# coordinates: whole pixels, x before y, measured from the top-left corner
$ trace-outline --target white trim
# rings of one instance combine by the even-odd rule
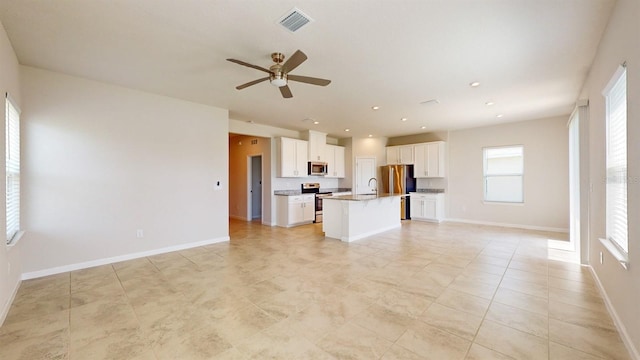
[[[519,224],[514,224],[493,222],[479,221],[475,220],[463,219],[448,218],[443,221],[447,222],[466,223],[471,224],[482,225],[503,227],[525,229],[529,230],[548,231],[555,232],[568,233],[570,229],[566,228],[560,228],[540,226],[529,225]]]
[[[375,235],[392,230],[399,228],[403,225],[401,224],[397,224],[399,225],[394,225],[379,229],[364,233],[352,236],[342,236],[340,240],[344,242],[352,242],[358,240]]]
[[[150,256],[177,251],[218,243],[225,242],[230,240],[230,236],[223,236],[223,237],[195,242],[177,245],[151,250],[112,257],[94,260],[51,268],[47,269],[24,273],[22,275],[22,280],[27,280],[52,275],[109,264]]]
[[[6,303],[4,305],[0,314],[0,325],[1,327],[4,322],[14,301],[22,281],[19,278],[9,298],[8,298]]]
[[[525,206],[524,200],[523,202],[516,202],[496,201],[490,201],[484,200],[481,202],[485,205],[497,205],[516,206]]]
[[[628,254],[618,247],[618,245],[613,241],[609,239],[603,238],[599,238],[600,242],[603,246],[620,264],[625,270],[628,270],[629,262]]]
[[[23,236],[24,236],[25,232],[24,230],[19,230],[14,236],[10,242],[6,244],[6,247],[10,249],[11,248],[15,246]]]
[[[623,323],[620,319],[600,280],[592,266],[587,266],[590,270],[595,280],[598,289],[605,303],[605,305],[617,329],[626,348],[633,360],[640,360],[640,354],[636,348]]]

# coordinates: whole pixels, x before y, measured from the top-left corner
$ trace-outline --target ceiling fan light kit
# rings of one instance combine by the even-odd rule
[[[241,65],[253,68],[260,71],[266,72],[270,76],[262,78],[237,86],[236,89],[240,90],[267,80],[274,86],[279,88],[282,96],[285,98],[291,98],[293,96],[288,86],[288,80],[321,86],[326,86],[332,82],[326,79],[295,75],[289,75],[289,72],[293,70],[308,59],[302,51],[298,50],[283,64],[285,57],[282,53],[276,52],[270,55],[275,64],[271,65],[269,69],[234,59],[226,59],[229,61]]]

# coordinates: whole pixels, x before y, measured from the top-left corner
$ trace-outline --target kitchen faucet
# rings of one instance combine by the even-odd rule
[[[376,188],[372,190],[376,191],[375,192],[375,195],[378,196],[377,181],[378,180],[374,177],[373,177],[371,178],[370,178],[368,182],[368,186],[371,187],[371,181],[374,180],[375,180]]]

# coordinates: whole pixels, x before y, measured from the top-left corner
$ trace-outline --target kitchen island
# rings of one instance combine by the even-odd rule
[[[337,196],[324,198],[323,210],[324,214],[323,229],[325,236],[347,242],[354,241],[383,232],[401,227],[400,210],[400,199],[408,194],[378,194],[376,195],[353,195]]]

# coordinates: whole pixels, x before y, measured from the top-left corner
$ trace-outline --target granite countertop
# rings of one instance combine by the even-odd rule
[[[295,196],[300,195],[302,194],[301,190],[275,190],[273,195],[280,196]],[[344,192],[349,192],[352,190],[349,188],[321,188],[319,193],[325,193],[329,192],[333,193]],[[312,194],[314,193],[309,193]]]
[[[416,189],[416,191],[414,192],[421,193],[443,193],[445,192],[444,189],[426,188],[424,189]]]
[[[320,193],[324,193],[328,192],[335,193],[346,192],[350,192],[353,190],[350,188],[321,188],[320,191]]]
[[[406,194],[399,194],[381,193],[379,194],[369,194],[349,195],[335,196],[326,198],[323,200],[337,200],[358,201],[366,201],[385,198],[396,197],[406,197],[410,195]]]

